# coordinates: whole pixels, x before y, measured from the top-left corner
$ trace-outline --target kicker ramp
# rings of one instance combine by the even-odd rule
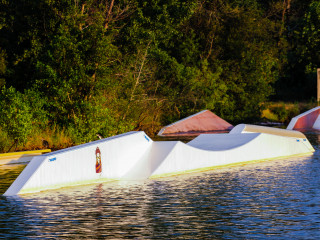
[[[147,153],[151,150],[152,140],[143,132],[131,132],[104,139],[50,153],[35,157],[31,161],[23,171],[5,193],[4,196],[34,192],[68,186],[119,179],[123,178],[132,167],[137,163],[147,157]],[[101,162],[97,170],[97,162],[99,162],[99,157]]]
[[[299,115],[291,119],[291,120],[287,128],[288,130],[301,129],[313,129],[320,130],[320,107],[316,107]]]

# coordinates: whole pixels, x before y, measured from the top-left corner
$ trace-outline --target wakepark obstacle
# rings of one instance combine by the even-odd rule
[[[200,112],[187,117],[164,127],[159,131],[158,135],[164,137],[169,137],[190,136],[196,136],[202,133],[217,133],[228,132],[234,127],[232,125],[212,112],[208,110],[204,110]]]
[[[239,124],[226,134],[202,134],[186,144],[180,141],[153,141],[143,132],[130,132],[104,139],[61,150],[34,157],[3,195],[10,196],[18,194],[31,193],[45,190],[91,183],[119,180],[140,180],[208,170],[218,167],[248,162],[293,156],[310,155],[315,151],[305,136],[302,132],[253,125]]]
[[[30,161],[35,156],[50,152],[52,151],[49,149],[41,149],[43,150],[24,151],[18,152],[14,152],[4,153],[0,154],[0,165],[13,164],[26,163]]]
[[[292,130],[309,130],[311,129],[320,130],[320,106],[318,106],[303,113],[291,119],[291,120],[287,128],[287,129]]]

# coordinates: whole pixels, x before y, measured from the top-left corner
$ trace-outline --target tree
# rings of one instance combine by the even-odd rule
[[[6,56],[5,52],[0,49],[0,88],[4,86],[5,84],[5,75],[4,77],[6,70]]]

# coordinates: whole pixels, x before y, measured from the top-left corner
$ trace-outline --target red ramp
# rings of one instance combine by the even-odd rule
[[[198,135],[201,133],[209,133],[221,131],[225,132],[229,131],[234,127],[231,124],[219,117],[215,114],[208,110],[205,110],[178,121],[162,128],[158,134],[160,136],[178,136],[185,135],[183,136]]]
[[[302,129],[313,129],[320,130],[320,117],[319,119],[320,111],[320,107],[316,107],[299,115],[291,119],[291,120],[287,128],[287,129],[291,130]]]

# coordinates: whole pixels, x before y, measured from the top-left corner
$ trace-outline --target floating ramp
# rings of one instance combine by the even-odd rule
[[[0,154],[0,165],[10,164],[25,163],[31,161],[31,159],[35,156],[50,152],[52,151],[49,149],[41,149],[43,150],[24,151],[18,152],[14,152],[4,153]]]
[[[225,132],[229,132],[233,127],[231,124],[219,117],[215,114],[208,110],[205,110],[198,113],[183,119],[164,127],[159,131],[158,135],[163,137],[168,136],[191,136],[198,135],[201,133],[220,132],[224,131]]]
[[[315,151],[305,136],[301,132],[259,126],[240,124],[227,134],[203,134],[186,144],[179,141],[152,141],[143,131],[131,132],[81,145],[34,157],[5,193],[4,196],[35,192],[44,190],[90,183],[119,180],[135,180],[161,177],[191,172],[208,170],[216,167],[252,161],[284,157],[295,155],[306,155],[311,154]]]
[[[320,130],[320,107],[316,107],[299,115],[291,119],[291,120],[287,128],[287,129],[292,130],[296,130],[301,129],[299,130],[306,129],[311,129]]]

